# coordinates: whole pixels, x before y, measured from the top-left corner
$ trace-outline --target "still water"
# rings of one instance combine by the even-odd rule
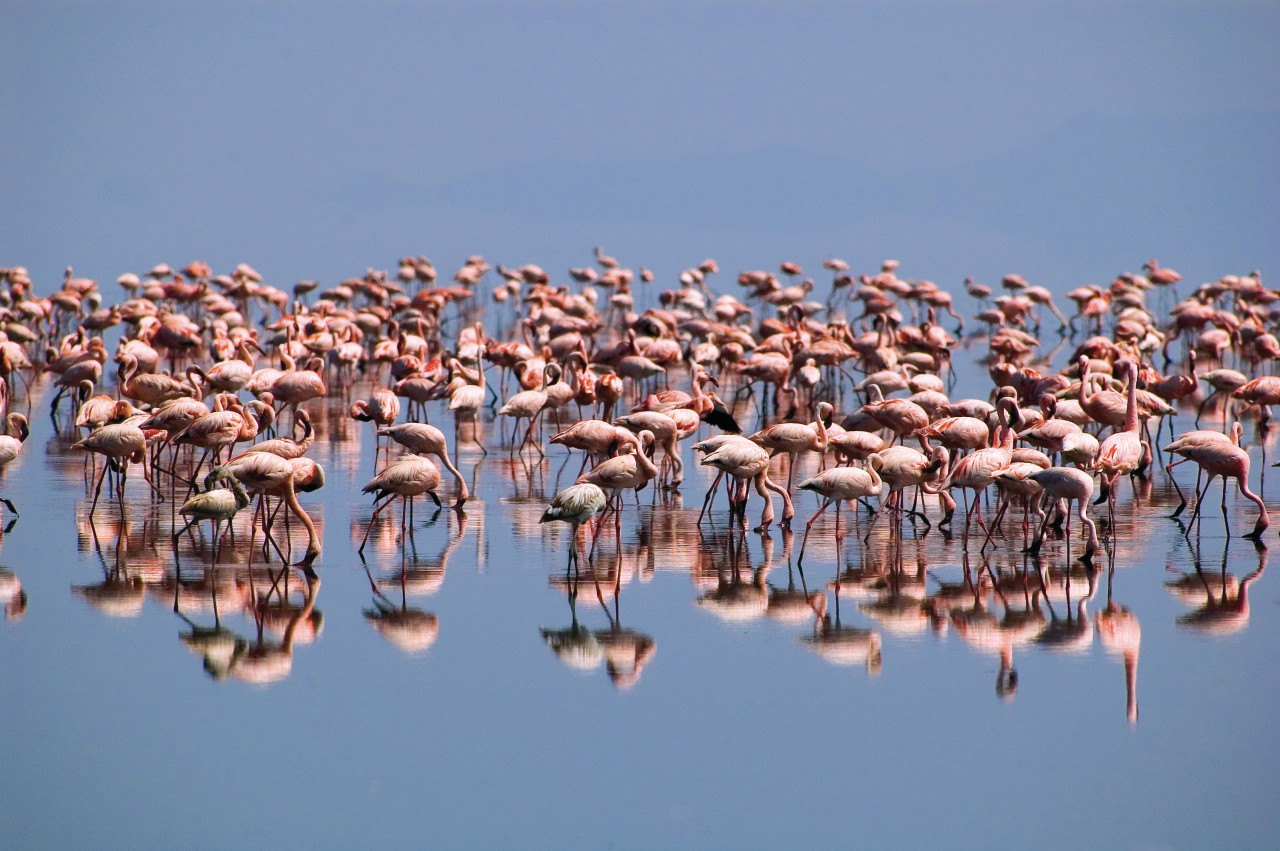
[[[0,846],[15,848],[118,847],[796,847],[1267,848],[1280,831],[1278,585],[1267,570],[1269,551],[1242,539],[1255,510],[1233,493],[1227,502],[1235,537],[1227,538],[1216,496],[1190,539],[1168,515],[1177,497],[1163,473],[1136,492],[1122,485],[1113,544],[1088,572],[1060,540],[1046,544],[1038,562],[1022,555],[1018,520],[983,555],[980,536],[881,522],[861,545],[868,516],[841,515],[847,533],[837,545],[833,510],[814,525],[801,569],[800,536],[818,501],[797,496],[796,535],[775,529],[769,539],[731,526],[722,500],[701,527],[695,522],[711,477],[685,447],[686,481],[678,494],[646,489],[623,510],[620,545],[608,523],[591,568],[568,574],[569,527],[537,522],[548,500],[577,476],[581,461],[561,449],[512,455],[509,425],[483,423],[489,455],[464,442],[457,463],[474,492],[462,515],[448,509],[456,486],[445,473],[445,510],[417,504],[411,540],[401,547],[398,510],[373,529],[364,564],[355,552],[373,508],[359,490],[374,473],[374,430],[345,416],[350,398],[312,406],[328,485],[302,500],[324,535],[316,585],[263,559],[242,512],[209,583],[210,529],[172,551],[173,501],[154,502],[140,477],[131,477],[123,505],[105,494],[92,518],[85,460],[48,418],[51,387],[41,381],[31,390],[32,435],[0,487],[22,515],[0,539],[0,592],[9,617],[0,623]],[[1274,433],[1252,443],[1254,484],[1275,505]],[[980,344],[956,362],[981,393]],[[1188,464],[1176,471],[1185,488],[1195,477]],[[306,538],[294,529],[295,559]]]

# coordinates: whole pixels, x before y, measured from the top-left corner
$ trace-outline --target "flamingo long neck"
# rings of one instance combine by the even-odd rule
[[[822,453],[826,452],[828,445],[828,433],[822,418],[818,417],[814,424],[817,437],[817,442],[815,446],[816,450]]]
[[[126,354],[122,359],[118,375],[122,388],[132,388],[136,376],[140,368],[138,359],[130,354]]]
[[[1126,406],[1125,431],[1138,432],[1138,418],[1136,392],[1137,378],[1137,369],[1135,364],[1129,361],[1128,370],[1128,380]]]
[[[641,451],[636,454],[638,466],[643,469],[647,477],[651,479],[657,476],[658,470],[656,466],[645,452]]]
[[[285,488],[285,499],[290,508],[308,530],[308,546],[304,560],[309,563],[320,556],[321,549],[320,542],[313,521],[298,501],[292,478],[290,478]]]

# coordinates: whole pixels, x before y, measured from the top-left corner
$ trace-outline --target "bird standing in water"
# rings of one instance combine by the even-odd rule
[[[605,493],[598,485],[588,482],[575,484],[559,492],[554,498],[540,519],[540,523],[555,521],[567,522],[573,526],[568,567],[574,566],[578,559],[578,533],[579,527],[594,518],[604,509],[607,499]]]
[[[219,533],[222,522],[231,520],[238,512],[250,504],[250,499],[242,484],[228,472],[220,472],[211,480],[206,482],[206,491],[193,496],[184,503],[178,512],[190,520],[172,536],[176,558],[178,540],[190,527],[203,520],[212,520],[214,528],[210,567],[216,565],[219,542]],[[212,488],[213,482],[225,482],[229,487]]]

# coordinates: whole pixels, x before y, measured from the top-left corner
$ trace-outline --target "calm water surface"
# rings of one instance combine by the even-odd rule
[[[358,489],[374,474],[373,428],[347,419],[341,398],[313,407],[322,437],[311,454],[329,471],[327,487],[302,499],[324,532],[315,587],[249,547],[246,512],[208,583],[209,529],[181,545],[181,584],[170,545],[172,502],[152,502],[140,477],[131,478],[123,506],[104,496],[91,523],[84,459],[48,419],[50,386],[39,382],[32,392],[32,435],[1,489],[22,512],[0,544],[0,594],[21,582],[26,614],[15,597],[0,628],[0,845],[11,848],[276,846],[759,847],[811,846],[1184,848],[1269,847],[1278,832],[1279,595],[1267,551],[1237,537],[1254,519],[1249,503],[1228,499],[1235,537],[1226,537],[1216,496],[1190,541],[1167,515],[1177,499],[1163,473],[1135,495],[1123,485],[1114,547],[1087,572],[1059,540],[1046,545],[1039,563],[1020,554],[1018,523],[983,556],[980,538],[883,523],[860,545],[867,517],[841,516],[848,534],[836,545],[834,516],[815,523],[801,570],[798,537],[775,529],[770,539],[730,526],[722,501],[700,529],[695,523],[710,477],[685,448],[686,482],[678,494],[643,491],[622,513],[620,548],[607,526],[592,569],[567,575],[568,526],[537,523],[546,502],[577,475],[581,460],[560,450],[512,457],[493,422],[483,425],[490,455],[464,444],[457,463],[475,491],[463,514],[419,504],[407,554],[400,548],[398,515],[373,529],[365,565],[355,554],[372,509]],[[1274,435],[1253,445],[1255,487],[1277,502]],[[973,391],[985,393],[978,348],[959,364]],[[798,533],[818,506],[809,495],[796,499]]]

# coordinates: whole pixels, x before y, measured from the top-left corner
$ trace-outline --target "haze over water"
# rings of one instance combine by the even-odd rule
[[[328,486],[303,500],[324,531],[321,583],[309,605],[294,572],[287,610],[257,622],[242,602],[266,575],[230,572],[215,618],[247,649],[289,646],[287,674],[268,686],[211,677],[190,639],[215,625],[211,594],[174,602],[169,503],[152,505],[134,479],[122,514],[105,493],[91,526],[81,458],[50,425],[48,381],[32,391],[32,435],[0,484],[23,515],[0,542],[0,563],[27,592],[26,617],[0,621],[0,845],[16,847],[348,847],[355,844],[470,846],[775,847],[806,843],[900,847],[1266,847],[1277,832],[1277,592],[1265,552],[1240,538],[1255,510],[1232,496],[1229,541],[1212,492],[1198,538],[1166,518],[1176,499],[1162,472],[1136,502],[1122,485],[1114,559],[1100,553],[1092,592],[1080,571],[1040,609],[1059,643],[1010,642],[1014,690],[998,652],[904,605],[983,570],[976,541],[881,524],[865,549],[853,520],[838,552],[831,518],[816,525],[800,572],[797,539],[729,531],[722,503],[700,536],[694,521],[711,477],[688,453],[680,500],[647,489],[624,510],[621,556],[605,532],[594,578],[584,573],[569,603],[567,527],[537,525],[545,504],[577,474],[580,459],[558,450],[513,461],[488,422],[489,457],[463,446],[459,465],[476,491],[464,518],[421,502],[403,581],[396,520],[374,530],[367,574],[355,552],[372,507],[358,489],[374,474],[373,436],[338,397],[315,407]],[[69,264],[115,299],[117,274],[204,258],[220,273],[247,261],[283,290],[304,277],[331,283],[425,253],[446,276],[471,253],[511,266],[535,261],[563,283],[597,243],[669,288],[680,270],[714,256],[723,293],[738,271],[797,261],[825,287],[821,258],[837,254],[868,274],[898,256],[903,277],[938,280],[972,313],[959,281],[1017,272],[1056,291],[1110,280],[1154,255],[1185,274],[1184,287],[1257,268],[1268,284],[1278,264],[1276,9],[1254,4],[1007,5],[461,4],[204,8],[92,3],[7,5],[1,12],[0,266],[27,265],[41,295],[53,291]],[[1250,615],[1229,635],[1211,635],[1193,615],[1261,569],[1249,586]],[[1141,621],[1141,651],[1127,660],[1092,623],[1111,600]],[[407,653],[376,628],[380,612],[420,610],[419,650]],[[1276,505],[1275,434],[1256,438],[1249,422],[1254,484]],[[956,354],[959,396],[988,393],[980,340]],[[583,638],[579,671],[551,651],[544,630]],[[1004,576],[1026,566],[1009,539],[989,562]],[[1027,607],[1022,589],[987,599],[996,618]],[[197,579],[208,548],[182,550],[183,578]],[[1065,569],[1068,553],[1055,541],[1043,553],[1046,568]],[[104,582],[118,592],[109,610],[86,599]],[[795,599],[822,594],[828,622]],[[797,536],[817,504],[797,497]],[[865,570],[900,584],[867,590]],[[843,655],[814,652],[843,635]],[[1192,575],[1178,596],[1165,584]]]

